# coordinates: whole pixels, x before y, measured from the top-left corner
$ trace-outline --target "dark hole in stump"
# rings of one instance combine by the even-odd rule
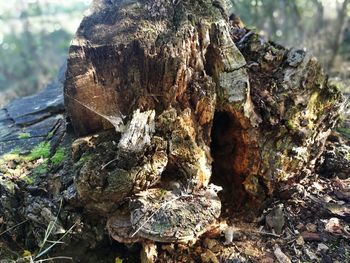
[[[244,132],[240,124],[230,112],[222,111],[217,111],[214,116],[213,126],[211,136],[211,154],[213,159],[212,168],[212,175],[211,179],[212,183],[222,186],[223,190],[220,194],[220,198],[222,201],[224,215],[228,212],[237,211],[244,205],[248,197],[243,185],[245,177],[247,151],[245,143],[243,141]]]

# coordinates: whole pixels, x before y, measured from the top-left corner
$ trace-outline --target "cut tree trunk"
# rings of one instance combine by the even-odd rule
[[[112,1],[94,1],[91,14],[83,19],[70,48],[64,89],[65,107],[70,122],[79,138],[71,139],[71,134],[65,132],[62,118],[59,123],[59,139],[55,136],[57,129],[48,130],[40,139],[52,146],[46,154],[42,142],[39,148],[27,145],[18,153],[13,152],[0,160],[1,176],[1,224],[5,227],[6,242],[11,244],[26,243],[25,247],[33,250],[41,244],[47,226],[55,222],[55,226],[50,233],[57,239],[62,232],[67,231],[65,253],[75,253],[82,262],[94,262],[92,257],[109,257],[102,248],[108,248],[108,234],[121,243],[143,242],[144,249],[153,250],[154,246],[149,241],[177,243],[198,239],[204,233],[217,231],[217,222],[223,218],[230,219],[233,212],[252,211],[286,184],[310,173],[330,131],[334,126],[343,104],[340,92],[328,82],[317,60],[302,50],[288,49],[266,40],[243,26],[236,16],[229,16],[222,1],[198,0],[161,1],[157,0],[134,0]],[[12,140],[22,142],[25,136],[17,133],[30,125],[30,136],[35,129],[32,122],[19,123],[8,108],[1,112],[0,126],[16,129],[17,137]],[[44,108],[31,114],[20,114],[21,118],[33,120],[37,125],[56,117],[44,113],[53,109]],[[28,169],[31,181],[17,175],[18,167]],[[2,154],[11,151],[7,138],[0,149]],[[114,244],[120,253],[126,249]],[[10,130],[0,138],[12,135]],[[63,155],[64,162],[56,162]]]

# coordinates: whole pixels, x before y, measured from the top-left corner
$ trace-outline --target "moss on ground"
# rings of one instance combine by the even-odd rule
[[[36,146],[34,147],[29,155],[29,159],[31,160],[35,160],[41,158],[48,158],[50,154],[50,142],[41,142]]]
[[[78,167],[89,161],[93,156],[92,154],[83,154],[83,156],[73,165],[76,167]]]
[[[63,147],[59,147],[61,148],[58,148],[54,155],[50,158],[51,162],[55,165],[60,165],[63,161],[65,159],[66,151]]]
[[[294,130],[295,129],[295,125],[293,121],[294,120],[288,120],[287,122],[287,126],[289,130]]]
[[[49,171],[48,163],[49,162],[45,161],[44,162],[40,164],[31,170],[30,174],[24,177],[23,178],[24,181],[29,184],[33,184],[37,178],[38,177],[47,174]]]
[[[54,131],[52,131],[47,134],[47,139],[51,139],[53,137],[54,133]]]
[[[7,162],[11,161],[15,161],[17,162],[21,161],[24,157],[20,155],[20,150],[18,149],[16,149],[12,151],[1,156],[0,157],[0,165],[2,165]]]
[[[15,149],[7,154],[0,156],[0,170],[3,174],[0,178],[0,184],[10,191],[14,189],[15,183],[17,180],[22,181],[28,184],[33,184],[38,176],[41,176],[48,173],[49,171],[48,161],[49,159],[51,147],[50,142],[41,142],[32,149],[29,154],[22,154],[23,150],[19,149]],[[54,163],[58,163],[64,156],[64,151],[59,149],[58,153],[53,156]],[[22,138],[26,137],[28,135],[22,135]]]
[[[25,139],[30,138],[30,133],[19,133],[18,135],[18,139]]]

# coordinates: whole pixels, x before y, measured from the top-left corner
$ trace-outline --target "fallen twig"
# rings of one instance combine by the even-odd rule
[[[15,228],[27,222],[28,221],[30,220],[28,219],[25,220],[9,228],[1,233],[0,232],[0,236],[1,236],[6,233]]]
[[[103,166],[102,164],[101,170],[104,170],[105,168],[106,167],[115,161],[119,160],[116,158],[114,159],[113,159],[105,164]]]
[[[61,257],[56,257],[44,259],[36,261],[35,262],[35,263],[39,263],[43,262],[48,261],[59,259],[63,259],[72,260],[74,259],[72,257],[68,257],[60,256]]]
[[[282,234],[279,235],[271,232],[261,231],[257,231],[251,230],[253,231],[249,231],[253,233],[265,235],[277,237],[279,238],[282,237]]]

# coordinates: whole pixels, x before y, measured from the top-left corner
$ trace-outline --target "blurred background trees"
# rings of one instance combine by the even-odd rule
[[[90,2],[85,0],[62,0],[58,1],[50,0],[0,0],[0,107],[15,97],[28,95],[35,92],[46,84],[57,74],[58,70],[65,60],[70,41],[84,14]]]
[[[348,80],[350,76],[350,0],[231,0],[232,8],[248,26],[258,30],[269,39],[288,47],[298,47],[310,51],[316,56],[323,66],[332,76]]]
[[[71,39],[89,5],[92,0],[0,0],[0,107],[15,97],[32,94],[49,82],[56,74],[59,68],[64,62]],[[240,16],[248,27],[256,29],[267,38],[289,47],[293,46],[303,48],[313,53],[320,61],[333,78],[341,79],[345,83],[343,87],[350,86],[350,0],[230,0],[233,12]]]

